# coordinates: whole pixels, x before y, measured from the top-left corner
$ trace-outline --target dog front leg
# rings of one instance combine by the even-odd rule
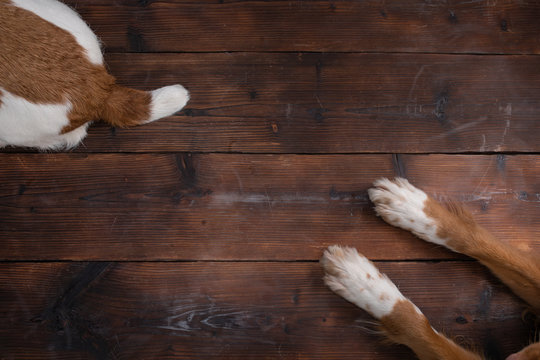
[[[409,183],[406,179],[396,178],[395,180],[379,179],[374,184],[374,188],[368,190],[370,198],[375,205],[375,210],[384,220],[390,224],[410,231],[422,239],[448,248],[452,250],[472,257],[478,260],[487,267],[519,296],[531,305],[536,312],[540,312],[540,264],[539,257],[531,253],[522,251],[499,240],[493,236],[485,229],[478,225],[468,211],[460,204],[450,202],[443,206],[420,190]]]
[[[379,271],[368,259],[358,253],[355,249],[332,246],[325,251],[321,261],[326,273],[324,281],[335,292],[349,301],[363,309],[380,321],[381,329],[390,340],[407,346],[413,350],[420,359],[425,360],[478,360],[483,358],[479,355],[462,348],[432,328],[427,319],[417,307],[401,293],[390,279]]]

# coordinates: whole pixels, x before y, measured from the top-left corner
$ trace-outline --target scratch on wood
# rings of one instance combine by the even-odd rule
[[[510,129],[512,116],[512,104],[508,103],[505,107],[499,106],[499,111],[503,113],[503,115],[505,122],[505,128],[503,132],[501,141],[500,145],[497,146],[495,150],[497,151],[501,151],[504,145],[507,134],[509,129]]]
[[[324,107],[321,102],[319,97],[316,93],[314,96],[316,99],[321,109],[324,109]]]
[[[478,189],[481,185],[483,181],[487,175],[492,166],[493,158],[491,158],[480,180],[475,188],[472,192],[472,194],[476,194],[476,193]],[[482,192],[483,195],[485,192],[485,188]]]
[[[412,95],[414,90],[415,90],[417,82],[418,79],[424,70],[424,69],[426,65],[422,65],[414,78],[411,88],[408,95],[408,100],[411,101],[412,101]]]
[[[506,156],[503,154],[498,154],[496,158],[497,158],[497,168],[499,172],[503,172],[505,171],[506,163]]]
[[[486,149],[486,138],[485,134],[482,134],[482,145],[481,145],[479,150],[480,152],[484,152]]]
[[[328,203],[328,198],[322,196],[314,195],[288,194],[270,196],[266,190],[265,194],[247,193],[235,193],[231,192],[223,193],[216,193],[211,196],[212,202],[214,206],[230,206],[236,203],[263,203],[271,207],[276,204],[289,203],[307,204],[312,203]]]
[[[294,105],[292,104],[287,104],[286,111],[285,115],[287,120],[290,120]]]
[[[457,133],[471,127],[475,126],[484,122],[488,119],[486,116],[482,116],[478,120],[466,123],[462,125],[456,127],[443,133],[429,138],[429,140],[433,140],[443,138]]]

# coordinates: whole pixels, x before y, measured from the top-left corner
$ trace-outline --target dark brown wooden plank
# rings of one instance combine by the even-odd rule
[[[537,2],[454,1],[450,3],[446,1],[366,1],[224,1],[208,0],[148,1],[126,0],[111,2],[107,0],[78,1],[68,0],[81,14],[101,38],[110,51],[134,52],[251,51],[280,51],[411,52],[540,54],[540,41],[537,35],[540,31],[540,7]]]
[[[2,356],[8,358],[52,358],[56,359],[99,358],[139,359],[158,358],[237,359],[241,358],[294,359],[413,359],[412,354],[405,348],[380,344],[379,337],[362,330],[370,316],[324,288],[320,266],[316,263],[200,263],[88,263],[0,264],[0,304],[2,308],[0,333]],[[523,304],[476,262],[418,263],[379,263],[378,266],[422,309],[435,328],[459,337],[466,342],[476,344],[494,359],[502,359],[528,342],[529,335],[527,327],[521,319]]]
[[[335,243],[353,244],[374,259],[426,259],[455,257],[450,252],[419,240],[404,231],[393,228],[374,215],[365,191],[377,177],[404,174],[416,185],[440,196],[447,194],[466,203],[481,222],[504,240],[524,248],[540,250],[539,195],[540,163],[537,156],[471,156],[433,155],[429,156],[351,155],[126,154],[1,154],[0,221],[0,260],[154,260],[158,259],[177,260],[195,259],[216,260],[317,260],[324,246]]]
[[[537,117],[540,110],[540,67],[536,56],[508,56],[490,57],[433,55],[345,54],[244,54],[117,54],[108,56],[110,68],[122,84],[144,89],[149,89],[178,82],[189,88],[192,98],[186,109],[177,116],[133,129],[115,131],[105,126],[94,126],[79,152],[102,152],[125,151],[133,152],[170,151],[277,153],[332,153],[393,152],[410,153],[443,152],[448,153],[493,151],[540,152],[540,122]]]

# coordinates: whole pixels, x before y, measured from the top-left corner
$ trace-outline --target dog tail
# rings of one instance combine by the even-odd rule
[[[149,92],[142,91],[114,85],[104,106],[101,111],[101,118],[106,122],[116,127],[128,127],[148,123],[173,114],[180,110],[185,106],[189,99],[189,93],[183,86],[179,85],[166,86]]]

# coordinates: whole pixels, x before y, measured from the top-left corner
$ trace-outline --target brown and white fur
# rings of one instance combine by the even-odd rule
[[[42,149],[58,149],[75,147],[86,135],[89,122],[102,120],[116,127],[126,127],[147,123],[172,114],[182,109],[189,99],[188,92],[180,85],[167,86],[150,92],[135,90],[117,85],[114,77],[107,73],[98,39],[76,12],[61,2],[54,0],[0,0],[0,148],[8,145],[31,147]]]
[[[527,302],[537,314],[540,310],[540,262],[538,256],[521,251],[498,240],[476,223],[470,214],[461,205],[453,203],[443,206],[409,183],[406,179],[398,178],[392,181],[385,179],[377,180],[368,192],[377,213],[388,223],[412,232],[423,240],[447,247],[451,250],[473,257],[487,267],[519,296]],[[381,329],[390,340],[407,346],[413,350],[420,359],[446,359],[450,360],[473,359],[483,359],[481,355],[461,347],[431,327],[427,319],[418,308],[399,291],[396,286],[365,257],[359,254],[355,249],[332,246],[326,250],[321,260],[326,273],[325,282],[333,291],[365,310],[380,321]],[[508,357],[507,360],[540,360],[540,343],[533,343],[519,352]]]

